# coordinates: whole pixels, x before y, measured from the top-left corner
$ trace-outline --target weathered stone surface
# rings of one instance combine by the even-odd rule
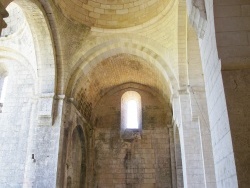
[[[249,186],[249,115],[248,111],[249,101],[250,17],[250,6],[248,0],[222,0],[218,1],[208,0],[165,0],[104,0],[18,0],[11,4],[11,0],[0,0],[0,29],[1,33],[0,44],[0,96],[5,96],[0,102],[0,187],[77,187],[81,185],[87,187],[133,187],[181,187],[232,188]],[[137,90],[142,96],[142,115],[143,127],[133,139],[123,139],[120,135],[120,98],[122,93],[132,89]],[[7,90],[2,89],[5,76],[8,76]]]

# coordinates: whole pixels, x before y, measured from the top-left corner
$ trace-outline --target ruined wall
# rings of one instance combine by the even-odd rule
[[[111,94],[107,94],[94,108],[93,112],[95,113],[94,126],[94,140],[95,160],[94,167],[96,179],[95,187],[109,188],[116,187],[125,187],[129,188],[138,187],[145,188],[152,187],[159,187],[163,188],[172,187],[171,176],[171,164],[169,142],[169,136],[167,124],[170,124],[171,116],[171,112],[158,97],[141,90],[135,90],[141,95],[142,101],[142,132],[141,139],[134,139],[129,141],[123,140],[120,136],[120,107],[122,94],[128,90],[121,90]]]

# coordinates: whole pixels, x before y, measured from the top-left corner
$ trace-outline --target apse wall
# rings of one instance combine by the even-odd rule
[[[172,187],[170,146],[168,126],[171,122],[171,114],[170,109],[166,107],[162,101],[158,96],[141,89],[128,88],[115,91],[104,96],[94,108],[92,112],[96,115],[92,118],[94,129],[94,136],[93,140],[94,144],[94,170],[96,178],[95,186],[104,188],[121,187],[139,187],[143,188],[152,187]],[[142,109],[142,130],[141,135],[129,140],[124,139],[120,133],[121,123],[121,98],[124,93],[131,90],[137,92],[141,95]]]

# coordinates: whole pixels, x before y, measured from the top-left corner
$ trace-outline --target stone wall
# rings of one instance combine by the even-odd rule
[[[155,187],[172,187],[170,150],[169,135],[167,126],[170,122],[170,117],[171,113],[156,96],[141,90],[135,90],[142,96],[142,119],[143,117],[141,139],[123,140],[120,135],[120,114],[121,96],[127,90],[121,90],[111,95],[106,95],[98,104],[94,109],[95,116],[94,133],[95,160],[94,167],[96,178],[96,187],[103,187],[112,188],[125,187],[129,188],[138,187],[144,188]]]
[[[67,20],[60,11],[59,6],[53,4],[52,0],[44,1],[32,1],[20,0],[16,2],[21,6],[27,21],[20,21],[18,27],[16,21],[8,19],[9,26],[14,26],[5,29],[0,46],[13,51],[6,70],[9,74],[12,66],[14,72],[10,78],[10,83],[7,90],[7,97],[0,115],[1,144],[0,155],[0,187],[12,186],[16,187],[21,186],[55,187],[56,173],[66,166],[67,155],[59,155],[66,156],[65,160],[57,166],[58,143],[61,136],[62,147],[73,141],[77,146],[72,150],[82,149],[80,139],[63,141],[65,130],[61,130],[61,120],[62,97],[55,107],[53,123],[43,124],[38,125],[39,97],[33,94],[53,94],[55,87],[59,94],[64,94],[67,85],[75,85],[69,80],[84,70],[94,68],[89,66],[93,59],[94,64],[119,52],[135,54],[151,61],[150,68],[160,66],[159,70],[168,75],[173,88],[178,90],[178,85],[171,72],[178,73],[176,56],[177,43],[177,1],[170,12],[154,23],[138,28],[111,31],[87,27],[78,23]],[[199,157],[200,167],[204,164],[205,174],[213,161],[207,159],[210,139],[206,140],[211,134],[217,187],[224,188],[247,187],[249,183],[249,164],[248,160],[249,152],[249,114],[248,110],[249,98],[249,15],[249,2],[245,1],[228,0],[212,1],[214,0],[200,1],[189,0],[187,4],[199,9],[199,19],[202,23],[202,27],[196,28],[198,35],[206,90],[207,110],[204,98],[202,84],[202,115],[208,112],[210,128],[203,129],[201,124],[202,142],[207,144],[199,145],[203,151],[203,158]],[[64,111],[66,124],[72,120],[75,127],[78,123],[77,118],[83,119],[81,112],[88,112],[84,119],[90,120],[95,129],[93,145],[89,145],[90,150],[87,168],[91,173],[92,179],[87,178],[88,186],[114,187],[135,186],[148,187],[152,186],[167,187],[171,186],[171,167],[169,145],[169,133],[167,127],[171,118],[170,109],[164,109],[163,104],[157,97],[140,90],[144,99],[143,104],[143,129],[141,139],[126,141],[121,139],[119,130],[120,122],[120,99],[122,92],[105,96],[96,107],[82,103],[82,110],[70,109],[70,114]],[[184,115],[198,114],[195,96],[192,94],[191,103],[192,107],[189,108],[190,101],[186,100],[187,96],[183,96],[182,107],[188,106],[188,110],[183,107]],[[191,167],[189,172],[184,172],[184,177],[190,176],[190,182],[194,182],[193,178],[198,171]],[[1,66],[7,53],[1,48]],[[198,144],[198,133],[186,144],[193,144],[193,139],[197,139],[194,144]],[[183,167],[194,165],[187,160],[182,163]],[[198,75],[193,75],[191,85],[198,80]],[[38,11],[36,5],[30,2],[37,2],[40,8],[47,10]],[[194,64],[188,67],[197,71],[198,67]],[[187,139],[188,135],[181,134],[180,140]],[[61,181],[67,185],[67,175]],[[213,187],[213,183],[209,185],[204,180],[204,186]],[[30,160],[33,153],[37,162]],[[214,179],[205,175],[207,182]],[[84,121],[82,129],[84,130],[88,123]],[[68,134],[72,135],[74,130],[72,126]],[[26,58],[29,62],[25,64],[21,57]],[[196,53],[193,48],[189,48],[192,53]],[[54,55],[57,57],[56,69]],[[75,159],[81,161],[82,155]],[[73,168],[79,169],[74,162]],[[191,131],[188,125],[185,131]],[[193,126],[198,129],[198,122]],[[55,72],[59,73],[55,80]],[[112,170],[120,170],[121,174]],[[203,2],[201,6],[196,2]],[[83,152],[76,152],[78,156]],[[205,1],[206,12],[203,5]],[[53,113],[50,107],[50,115]],[[179,169],[182,168],[179,162]],[[198,149],[194,148],[192,152]]]
[[[250,150],[249,146],[250,140],[249,134],[250,132],[249,128],[250,122],[249,100],[250,94],[249,96],[250,90],[250,70],[228,70],[222,72],[222,76],[224,81],[225,94],[227,103],[227,107],[229,115],[230,128],[231,132],[234,151],[235,162],[236,168],[239,187],[248,187],[250,183],[249,174],[250,161],[248,160],[250,156]]]
[[[88,123],[85,120],[83,116],[74,104],[70,101],[65,102],[64,113],[63,120],[64,118],[63,128],[61,131],[61,142],[60,150],[59,154],[60,158],[58,165],[58,170],[57,187],[62,187],[73,188],[81,186],[82,187],[93,187],[95,180],[93,173],[93,160],[94,152],[93,154],[92,133],[92,129]]]
[[[209,0],[205,2],[207,18],[207,24],[205,28],[205,32],[204,37],[199,39],[200,50],[201,54],[202,66],[204,77],[207,103],[211,135],[215,169],[216,181],[217,187],[224,188],[233,188],[237,187],[237,181],[233,150],[228,117],[227,107],[226,103],[222,77],[221,72],[221,64],[220,60],[218,56],[217,46],[215,38],[214,18],[213,7],[213,0]]]
[[[3,104],[2,111],[0,114],[0,129],[1,133],[0,138],[0,146],[1,144],[0,153],[0,187],[7,187],[9,186],[18,187],[22,185],[25,168],[25,164],[28,142],[28,136],[30,127],[32,104],[31,98],[33,94],[34,84],[34,79],[31,74],[29,70],[22,64],[24,62],[17,62],[17,61],[8,59],[8,60],[1,59],[0,66],[8,67],[8,84],[5,92],[6,92],[5,98]]]
[[[54,57],[51,37],[49,33],[49,29],[42,11],[34,2],[28,1],[19,1],[10,5],[7,9],[10,13],[10,17],[6,20],[9,24],[7,28],[3,31],[4,36],[0,38],[0,66],[4,68],[8,78],[8,82],[6,95],[0,117],[1,132],[2,132],[0,140],[1,145],[0,154],[1,163],[0,174],[0,187],[56,187],[57,162],[61,120],[61,113],[62,105],[59,100],[55,104],[55,112],[51,118],[54,93],[55,81]],[[49,95],[50,105],[47,101]],[[47,114],[40,114],[46,111]]]
[[[214,2],[214,9],[215,27],[218,55],[221,60],[223,84],[224,86],[227,108],[229,119],[231,138],[232,136],[233,154],[235,159],[235,163],[238,183],[238,187],[249,187],[250,181],[250,177],[249,172],[250,164],[247,159],[250,155],[249,142],[250,144],[249,131],[249,122],[250,118],[248,109],[250,104],[249,99],[249,89],[250,55],[250,25],[249,27],[250,19],[250,10],[249,1],[241,1],[233,0],[229,1],[223,0]],[[231,175],[231,170],[228,170],[226,174]],[[225,174],[222,170],[220,174]]]

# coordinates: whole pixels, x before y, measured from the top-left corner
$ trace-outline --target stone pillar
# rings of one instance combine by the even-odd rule
[[[54,97],[54,93],[42,93],[40,97],[38,103],[38,112],[39,122],[37,122],[41,125],[49,125],[53,123],[53,107]]]
[[[205,176],[205,180],[207,188],[216,188],[216,184],[215,173],[214,164],[213,153],[211,135],[208,117],[206,99],[204,88],[198,87],[195,88],[189,87],[191,103],[192,107],[192,115],[193,119],[196,119],[199,123],[200,137],[202,145],[202,152],[204,167]]]
[[[53,124],[49,121],[44,121],[41,123],[40,115],[42,115],[38,112],[42,109],[39,108],[41,100],[39,99],[37,104],[38,108],[37,114],[38,116],[38,121],[35,126],[31,129],[30,136],[34,138],[31,148],[33,148],[27,156],[32,158],[27,160],[27,164],[26,175],[27,181],[26,185],[32,184],[35,187],[47,187],[54,188],[56,187],[57,175],[58,161],[59,145],[60,135],[62,120],[62,116],[64,100],[64,95],[62,96],[57,96],[54,103],[54,112],[52,115],[54,118]],[[28,169],[33,167],[36,169]],[[44,124],[47,122],[49,124]]]
[[[172,188],[177,188],[177,177],[176,168],[175,153],[174,135],[173,131],[173,127],[172,125],[168,125],[169,134],[170,142],[169,140],[170,145],[170,149],[171,163],[172,180]]]
[[[177,184],[177,188],[182,188],[184,187],[183,180],[183,173],[182,160],[181,149],[180,142],[179,131],[177,125],[175,125],[174,128],[174,135],[175,155],[176,168]]]
[[[202,152],[202,145],[200,137],[199,121],[196,119],[192,119],[191,110],[190,98],[189,94],[186,90],[180,92],[179,100],[180,100],[181,121],[180,132],[181,151],[182,155],[183,175],[184,183],[184,187],[189,188],[199,188],[201,187],[206,188],[205,177]]]
[[[37,124],[36,120],[37,108],[37,100],[33,100],[32,102],[31,111],[30,125],[29,130],[28,137],[27,152],[25,166],[24,178],[23,183],[23,187],[25,188],[34,187],[35,177],[36,160],[34,155],[35,145],[34,145],[36,137],[35,139],[34,135],[35,137],[35,125]]]
[[[4,7],[1,3],[0,1],[0,34],[1,34],[2,29],[7,27],[7,25],[5,21],[2,19],[9,16],[8,12],[6,11]]]
[[[218,140],[223,143],[223,147],[219,150],[218,150],[221,156],[218,159],[218,163],[221,167],[226,166],[218,171],[217,180],[220,187],[233,188],[237,186],[241,188],[249,187],[250,183],[250,112],[250,94],[250,41],[249,43],[250,36],[248,23],[250,23],[250,1],[240,1],[235,0],[231,1],[213,1],[216,44],[218,52],[218,56],[221,61],[221,71],[223,82],[220,87],[224,92],[226,101],[218,101],[223,104],[223,106],[228,116],[228,120],[223,122],[220,126],[218,126],[216,131],[219,136]]]

